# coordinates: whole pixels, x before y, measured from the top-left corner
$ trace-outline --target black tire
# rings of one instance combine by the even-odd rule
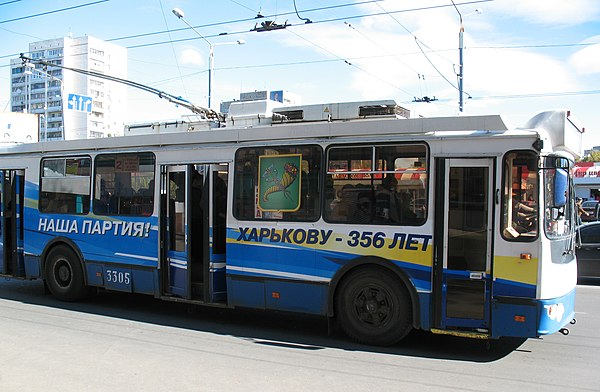
[[[87,296],[88,290],[85,284],[83,272],[79,259],[75,253],[70,248],[63,246],[58,246],[50,251],[46,259],[45,270],[45,277],[48,289],[59,300],[71,302],[81,300]]]
[[[336,313],[341,327],[348,336],[358,342],[371,345],[388,346],[396,343],[406,336],[412,328],[412,307],[408,292],[401,281],[389,271],[376,268],[362,268],[345,277],[336,291]]]

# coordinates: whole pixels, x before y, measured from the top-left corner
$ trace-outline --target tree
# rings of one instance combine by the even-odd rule
[[[600,162],[600,151],[591,151],[590,154],[583,157],[582,157],[580,161],[583,162]]]

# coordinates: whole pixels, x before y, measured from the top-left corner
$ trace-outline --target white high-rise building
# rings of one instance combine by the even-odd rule
[[[127,49],[123,47],[89,36],[75,38],[67,37],[30,43],[26,56],[36,60],[44,60],[52,65],[46,66],[30,63],[23,63],[21,59],[11,59],[11,111],[33,113],[39,115],[40,129],[39,140],[67,140],[104,137],[122,135],[126,111],[126,85],[68,70],[56,66],[61,66],[93,72],[125,79],[127,75]]]

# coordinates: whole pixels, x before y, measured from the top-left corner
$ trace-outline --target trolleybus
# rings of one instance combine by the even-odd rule
[[[152,295],[158,299],[229,308],[249,308],[322,315],[341,328],[351,339],[368,344],[389,345],[398,342],[412,329],[477,338],[532,337],[563,331],[573,319],[577,270],[574,249],[575,226],[571,168],[581,149],[581,132],[566,110],[539,113],[522,129],[509,128],[502,117],[495,115],[404,119],[393,101],[282,107],[262,114],[252,113],[245,103],[233,104],[225,127],[96,139],[8,145],[0,146],[0,276],[43,280],[51,293],[60,300],[77,301],[101,289]]]

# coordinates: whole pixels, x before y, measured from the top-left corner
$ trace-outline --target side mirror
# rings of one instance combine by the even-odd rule
[[[553,204],[554,207],[562,207],[566,205],[566,196],[568,188],[568,175],[566,169],[556,169],[555,174]]]

